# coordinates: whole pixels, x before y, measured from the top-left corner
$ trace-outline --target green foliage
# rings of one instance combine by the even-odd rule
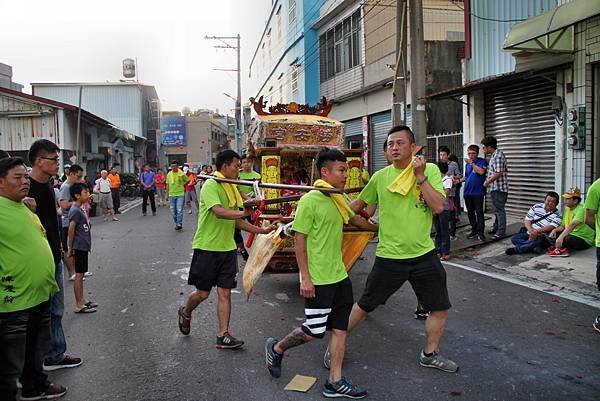
[[[133,173],[120,173],[121,181],[122,185],[135,184],[139,182],[139,180],[137,174]]]

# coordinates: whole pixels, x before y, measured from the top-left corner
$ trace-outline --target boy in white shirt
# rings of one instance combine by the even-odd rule
[[[446,194],[445,209],[442,213],[434,216],[433,221],[436,233],[435,238],[435,244],[438,254],[442,260],[450,260],[450,241],[449,224],[450,214],[454,207],[452,199],[449,196],[453,186],[453,181],[452,177],[446,175],[448,171],[448,164],[445,162],[439,162],[437,165],[442,175],[442,185]]]

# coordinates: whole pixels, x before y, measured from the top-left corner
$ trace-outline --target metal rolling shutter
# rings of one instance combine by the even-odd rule
[[[537,78],[517,82],[507,87],[485,90],[485,135],[497,137],[498,146],[506,155],[508,166],[509,195],[506,207],[506,212],[521,218],[533,204],[542,202],[546,193],[555,189],[555,121],[552,106],[552,96],[556,94],[555,84],[547,79]]]
[[[349,120],[344,122],[345,124],[345,148],[349,148],[348,144],[350,140],[360,141],[362,144],[362,117],[357,119]]]
[[[387,162],[385,159],[383,152],[383,145],[387,138],[387,134],[392,126],[391,112],[390,111],[372,115],[370,119],[372,138],[371,156],[372,164],[372,173],[387,166]]]

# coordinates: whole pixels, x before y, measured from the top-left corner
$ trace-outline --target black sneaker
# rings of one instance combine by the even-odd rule
[[[30,394],[22,393],[21,397],[20,399],[25,401],[44,400],[56,399],[61,397],[65,395],[67,390],[64,386],[59,385],[51,383],[45,391],[41,394],[34,395]]]
[[[598,332],[600,333],[600,315],[598,316],[597,316],[593,324],[593,328]]]
[[[475,237],[479,234],[476,232],[471,231],[467,236],[468,239],[470,239]]]
[[[239,340],[232,336],[229,332],[225,332],[224,336],[219,337],[217,335],[216,348],[221,349],[236,349],[241,347],[244,345],[244,341]]]
[[[414,318],[418,320],[426,320],[428,317],[430,312],[427,310],[417,308],[414,313]]]
[[[265,359],[267,368],[272,377],[279,378],[281,374],[281,364],[283,355],[278,353],[274,350],[274,347],[277,342],[275,338],[271,337],[266,340],[265,347]]]
[[[347,381],[345,377],[342,377],[339,381],[335,382],[331,382],[328,378],[324,386],[323,395],[328,398],[337,398],[342,397],[355,399],[359,399],[363,398],[367,396],[367,391],[359,386],[351,384]]]
[[[478,235],[477,234],[478,241],[483,242],[487,241],[486,240],[486,237],[482,234]]]
[[[43,365],[43,371],[48,372],[60,369],[68,368],[72,368],[80,366],[83,362],[81,358],[72,357],[68,355],[64,355],[64,357],[62,361],[56,363],[52,363],[44,362]]]
[[[178,231],[182,230],[182,226],[180,225],[176,225],[175,228],[176,231]]]

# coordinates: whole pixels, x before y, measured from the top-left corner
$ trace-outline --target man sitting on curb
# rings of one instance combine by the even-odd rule
[[[581,202],[581,192],[579,188],[573,187],[566,193],[562,195],[566,206],[565,211],[561,225],[553,230],[549,236],[551,240],[555,239],[555,246],[549,247],[548,252],[549,256],[554,257],[565,257],[569,256],[569,251],[587,249],[594,245],[595,231],[584,222],[585,218],[585,210],[584,206]]]
[[[559,196],[554,190],[547,193],[544,203],[539,203],[532,206],[527,213],[524,220],[525,227],[518,233],[511,237],[511,241],[516,246],[509,248],[504,252],[508,255],[521,254],[533,251],[540,253],[546,250],[550,245],[547,235],[561,224],[561,218],[557,206],[559,202]]]

